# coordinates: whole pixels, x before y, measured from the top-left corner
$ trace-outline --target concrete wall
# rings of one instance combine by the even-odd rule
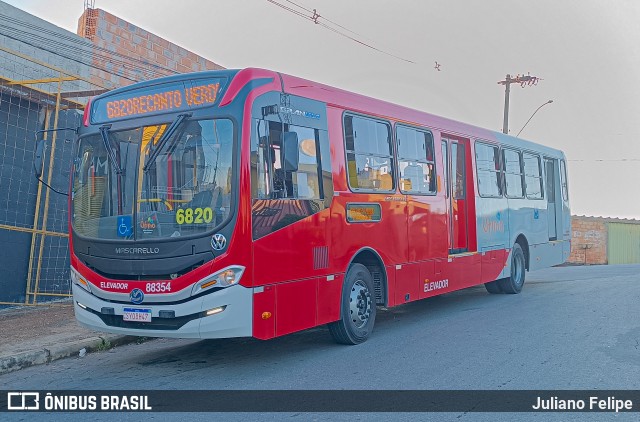
[[[0,33],[0,45],[48,64],[63,69],[71,74],[88,77],[90,73],[87,58],[92,53],[93,47],[89,41],[55,25],[21,10],[4,2],[0,1],[0,23],[3,27]],[[39,66],[6,53],[0,51],[0,63],[6,64],[2,69],[2,76],[12,79],[35,79],[49,76]]]

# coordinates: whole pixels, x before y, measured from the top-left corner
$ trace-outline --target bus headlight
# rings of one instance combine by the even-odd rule
[[[71,277],[71,282],[81,287],[86,290],[86,291],[91,292],[91,290],[88,282],[84,279],[82,275],[72,267],[70,273]]]
[[[243,273],[245,268],[241,266],[230,266],[202,279],[195,284],[192,290],[192,296],[202,292],[213,287],[227,287],[238,283]]]

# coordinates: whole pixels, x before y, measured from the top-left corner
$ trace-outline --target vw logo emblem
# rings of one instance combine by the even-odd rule
[[[211,241],[211,245],[213,249],[219,251],[223,249],[226,245],[227,240],[226,239],[224,235],[220,234],[215,234],[214,236],[213,234]]]
[[[133,304],[139,304],[143,302],[144,298],[144,294],[142,290],[137,288],[133,289],[130,293],[130,299]]]

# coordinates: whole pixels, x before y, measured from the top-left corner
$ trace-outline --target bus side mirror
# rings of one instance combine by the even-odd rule
[[[44,149],[45,145],[45,139],[40,139],[36,141],[35,156],[33,164],[34,172],[37,178],[41,178],[43,166]]]
[[[286,173],[286,171],[298,171],[299,157],[299,143],[298,136],[296,132],[284,132],[282,140],[283,142],[282,151],[283,149],[283,169]]]

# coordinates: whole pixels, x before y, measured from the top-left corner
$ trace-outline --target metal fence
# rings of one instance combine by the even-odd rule
[[[35,147],[35,132],[40,129],[74,128],[80,125],[84,108],[90,97],[105,91],[104,87],[91,81],[87,76],[75,75],[22,53],[0,46],[0,305],[35,305],[57,298],[70,296],[68,237],[68,198],[53,192],[38,182],[34,175],[33,166]],[[73,131],[59,131],[45,134],[46,144],[42,177],[47,184],[61,191],[67,191],[69,177]]]

